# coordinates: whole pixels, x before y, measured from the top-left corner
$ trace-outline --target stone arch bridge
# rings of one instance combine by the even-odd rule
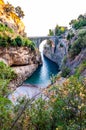
[[[58,42],[59,36],[36,36],[34,37],[29,37],[29,39],[33,41],[36,45],[37,48],[39,48],[39,44],[40,45],[42,41],[46,40],[50,40],[54,42],[53,43],[56,45]]]

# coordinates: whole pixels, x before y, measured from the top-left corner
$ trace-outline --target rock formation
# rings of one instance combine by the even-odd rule
[[[58,42],[54,49],[54,50],[53,52],[51,44],[47,44],[46,42],[44,49],[43,54],[48,58],[59,65],[59,67],[60,69],[62,64],[65,54],[66,56],[67,51],[68,41],[66,39],[62,38],[63,39],[58,39]]]
[[[19,66],[26,65],[36,64],[37,62],[37,65],[39,61],[40,63],[40,54],[36,52],[38,51],[32,51],[30,48],[26,47],[7,47],[9,48],[4,47],[0,47],[0,58],[4,59],[7,64],[7,65],[12,66],[17,66],[21,65]]]
[[[16,79],[10,82],[9,86],[11,90],[17,89],[15,88],[22,84],[24,80],[25,80],[30,76],[31,76],[33,72],[37,69],[38,65],[41,64],[41,57],[39,52],[37,51],[39,50],[33,50],[33,52],[30,48],[26,47],[10,47],[8,48],[4,47],[0,47],[0,61],[2,61],[13,68],[13,69],[17,75]]]

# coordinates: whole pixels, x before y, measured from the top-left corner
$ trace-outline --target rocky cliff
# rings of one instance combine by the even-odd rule
[[[39,51],[35,49],[35,50],[32,51],[31,48],[25,47],[7,47],[9,48],[4,47],[0,47],[0,61],[2,61],[13,68],[13,69],[17,75],[16,79],[10,82],[9,86],[12,90],[16,89],[16,87],[22,84],[24,80],[30,76],[31,76],[31,75],[37,68],[39,64],[40,66],[41,62],[41,57]]]
[[[27,65],[36,64],[40,63],[40,55],[38,51],[37,50],[33,50],[32,52],[31,48],[25,47],[7,47],[9,48],[5,47],[0,47],[0,58],[4,60],[7,65],[12,66],[22,66]]]
[[[86,75],[86,62],[85,64],[86,60],[86,27],[84,27],[82,28],[77,30],[73,30],[73,33],[72,30],[68,30],[67,35],[64,34],[64,37],[59,39],[58,38],[58,42],[57,44],[54,48],[54,52],[53,49],[53,45],[52,47],[51,43],[47,42],[45,45],[44,50],[44,55],[50,59],[51,60],[57,63],[62,71],[63,75],[62,76],[66,77],[68,75],[72,75],[77,72],[76,71],[77,67],[82,66],[82,69],[80,71],[81,75],[85,77]],[[73,35],[70,36],[70,40],[68,36],[72,31]]]
[[[48,58],[59,65],[59,67],[60,69],[65,55],[67,54],[68,42],[65,38],[60,38],[62,39],[58,39],[58,42],[56,46],[55,44],[54,51],[52,48],[54,47],[51,45],[51,41],[50,43],[47,43],[45,44],[43,54]]]
[[[24,34],[25,27],[22,21],[21,20],[14,11],[14,9],[12,8],[10,8],[10,4],[6,4],[3,0],[0,0],[0,22],[3,23],[14,30],[17,34],[24,35],[25,33]]]
[[[9,85],[10,89],[14,90],[18,86],[22,84],[24,80],[32,74],[37,68],[41,63],[41,57],[39,52],[35,47],[34,43],[27,38],[24,31],[25,27],[21,19],[21,18],[16,11],[16,8],[14,6],[7,2],[6,4],[4,1],[5,0],[0,0],[0,61],[2,61],[9,66],[11,66],[15,72],[16,73],[16,77],[15,80],[11,81]],[[19,11],[22,11],[23,14],[23,11],[21,10]],[[20,7],[18,8],[22,9]]]

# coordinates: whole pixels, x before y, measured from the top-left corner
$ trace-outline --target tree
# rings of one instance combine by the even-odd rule
[[[14,6],[8,3],[6,5],[5,3],[4,9],[5,13],[9,14],[10,12],[14,12]]]
[[[23,18],[24,17],[24,13],[21,8],[22,7],[18,6],[15,8],[15,11],[19,18]]]
[[[54,34],[53,30],[49,29],[49,34],[47,35],[52,36],[54,35]]]

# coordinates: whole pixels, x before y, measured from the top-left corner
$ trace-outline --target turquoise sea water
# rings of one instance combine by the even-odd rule
[[[59,69],[58,65],[50,60],[44,56],[43,55],[43,50],[44,44],[47,42],[43,41],[45,42],[42,42],[41,46],[40,44],[39,50],[40,50],[43,63],[42,65],[38,67],[38,69],[34,72],[32,76],[27,79],[24,83],[27,83],[36,85],[41,87],[45,87],[49,85],[51,83],[50,80],[50,79],[52,75],[56,75],[59,71]]]

